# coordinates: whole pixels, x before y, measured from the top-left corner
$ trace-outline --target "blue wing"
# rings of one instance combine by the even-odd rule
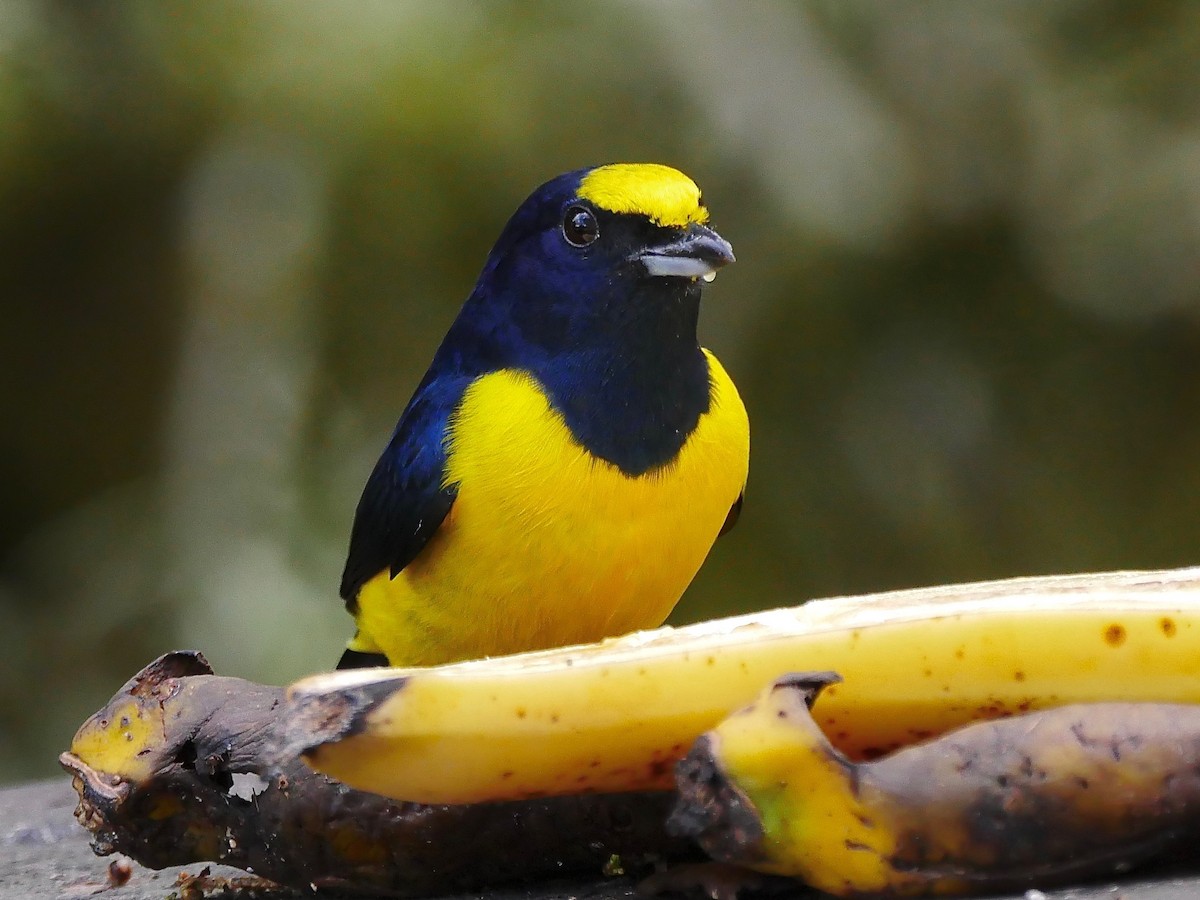
[[[457,486],[443,486],[445,459],[444,440],[448,421],[470,378],[432,379],[421,385],[405,410],[390,441],[369,478],[356,511],[340,593],[351,612],[356,612],[356,597],[363,584],[387,569],[393,578],[418,555],[446,517],[457,495]]]

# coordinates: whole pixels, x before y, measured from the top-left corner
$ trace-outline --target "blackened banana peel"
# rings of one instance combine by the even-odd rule
[[[697,857],[689,842],[667,837],[662,825],[671,805],[670,793],[600,795],[450,807],[397,802],[352,789],[308,769],[299,758],[284,751],[283,724],[279,718],[284,689],[215,675],[199,652],[175,652],[161,657],[132,678],[104,708],[83,724],[61,762],[72,775],[79,797],[76,818],[93,833],[93,848],[100,855],[122,852],[151,869],[207,861],[238,867],[278,883],[301,889],[320,887],[390,896],[431,895],[569,875],[598,875],[614,854],[628,866],[649,859],[677,860]]]
[[[1187,704],[1114,703],[1078,704],[970,726],[870,763],[853,763],[831,745],[809,714],[810,706],[823,687],[839,679],[830,672],[781,678],[754,703],[700,738],[678,769],[681,800],[668,825],[674,832],[694,837],[713,858],[768,873],[795,877],[836,896],[957,895],[1038,887],[1112,874],[1196,840],[1200,833],[1200,706]]]

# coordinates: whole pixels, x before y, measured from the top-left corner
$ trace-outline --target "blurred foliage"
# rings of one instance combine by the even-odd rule
[[[741,385],[754,425],[751,484],[739,529],[722,541],[676,615],[680,621],[828,595],[998,576],[1194,563],[1200,538],[1200,4],[1177,2],[757,2],[466,3],[462,2],[53,3],[0,3],[0,368],[0,780],[49,773],[76,725],[140,666],[167,648],[200,647],[224,673],[280,682],[333,664],[350,627],[335,594],[352,511],[369,468],[506,217],[533,186],[558,172],[599,161],[660,160],[696,177],[740,261],[708,290],[702,332]]]

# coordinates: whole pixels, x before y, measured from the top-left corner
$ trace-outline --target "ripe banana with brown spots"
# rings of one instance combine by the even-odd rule
[[[714,859],[777,875],[793,876],[822,891],[838,896],[957,895],[1048,886],[1083,877],[1113,874],[1200,835],[1200,705],[1135,703],[1077,704],[996,721],[976,723],[873,762],[853,763],[831,745],[809,712],[814,700],[837,679],[831,672],[785,676],[753,703],[701,737],[678,769],[680,799],[667,827],[673,834],[695,838]]]
[[[815,601],[797,607],[630,635],[602,643],[424,669],[366,670],[315,676],[290,688],[289,745],[317,769],[361,789],[400,799],[431,803],[462,803],[597,791],[670,789],[673,766],[697,738],[786,672],[829,669],[842,673],[846,682],[823,691],[812,713],[835,747],[853,759],[871,759],[970,722],[1071,703],[1103,701],[1200,702],[1200,569],[1033,578]]]

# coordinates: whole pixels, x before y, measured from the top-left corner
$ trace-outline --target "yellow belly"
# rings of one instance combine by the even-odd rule
[[[633,478],[581,448],[531,375],[509,369],[483,376],[470,387],[451,422],[445,482],[460,486],[450,514],[419,556],[393,579],[385,571],[364,585],[358,597],[359,646],[384,652],[395,665],[426,665],[594,640],[661,624],[697,572],[746,480],[750,437],[746,413],[735,387],[715,357],[708,353],[712,387],[712,404],[671,465]]]

